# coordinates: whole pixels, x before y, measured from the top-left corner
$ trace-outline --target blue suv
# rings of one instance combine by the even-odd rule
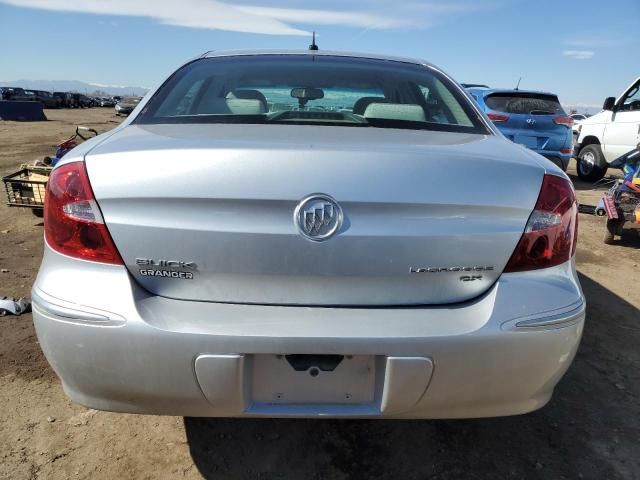
[[[492,89],[481,85],[464,85],[481,108],[505,136],[514,142],[529,148],[550,160],[566,171],[572,152],[572,131],[573,119],[567,115],[560,104],[557,96],[553,94],[533,91]]]

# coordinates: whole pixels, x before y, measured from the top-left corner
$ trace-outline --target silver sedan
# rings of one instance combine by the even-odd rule
[[[33,291],[34,320],[40,344],[70,399],[99,410],[193,416],[452,418],[521,414],[544,406],[575,355],[583,329],[585,303],[575,270],[577,208],[575,192],[567,176],[548,160],[505,139],[457,83],[435,66],[416,60],[334,52],[211,52],[185,64],[147,95],[120,127],[82,144],[64,157],[51,174],[46,196],[44,257]]]

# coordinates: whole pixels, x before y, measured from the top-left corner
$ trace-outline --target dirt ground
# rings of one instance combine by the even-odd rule
[[[518,417],[457,421],[333,421],[202,419],[129,415],[98,412],[71,403],[63,394],[60,383],[41,353],[29,315],[0,317],[0,479],[44,478],[97,478],[333,479],[385,478],[420,479],[640,479],[640,236],[632,230],[616,246],[603,245],[603,219],[580,214],[580,234],[577,257],[582,284],[588,300],[587,323],[578,356],[548,405],[538,412]],[[72,133],[77,122],[106,132],[119,122],[112,109],[46,111],[49,121],[28,123],[0,122],[0,175],[6,175],[20,164],[53,153],[55,144]],[[0,205],[0,295],[28,296],[42,253],[42,222],[29,212],[7,207]],[[601,191],[579,182],[573,175],[581,203],[595,204]]]

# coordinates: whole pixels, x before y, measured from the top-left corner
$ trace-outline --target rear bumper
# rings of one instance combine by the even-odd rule
[[[490,291],[474,301],[450,307],[388,309],[275,307],[178,301],[149,295],[133,282],[124,268],[65,259],[65,264],[77,263],[77,269],[42,268],[33,291],[33,318],[42,349],[72,400],[93,408],[113,411],[191,416],[305,416],[416,418],[461,418],[512,415],[535,410],[545,404],[575,355],[583,329],[585,303],[575,275],[573,262],[545,271],[503,275]],[[262,383],[260,396],[256,391],[257,377],[266,375],[259,367],[279,354],[336,354],[367,358],[375,365],[371,399],[360,402],[291,403],[268,400],[270,385]],[[51,267],[59,255],[47,252],[42,266]]]

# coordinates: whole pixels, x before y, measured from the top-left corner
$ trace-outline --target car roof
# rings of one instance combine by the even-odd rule
[[[474,88],[468,88],[467,91],[474,93],[479,93],[485,96],[498,93],[518,93],[535,94],[555,96],[557,97],[557,94],[549,92],[543,91],[527,90],[517,89],[496,89]]]
[[[269,49],[265,50],[261,49],[254,49],[252,50],[235,50],[207,51],[198,58],[213,58],[218,57],[241,56],[272,55],[297,55],[320,56],[334,56],[341,57],[392,61],[397,62],[434,67],[432,64],[423,60],[405,57],[376,54],[357,52],[351,52],[327,50],[309,50],[297,49],[289,50]]]

